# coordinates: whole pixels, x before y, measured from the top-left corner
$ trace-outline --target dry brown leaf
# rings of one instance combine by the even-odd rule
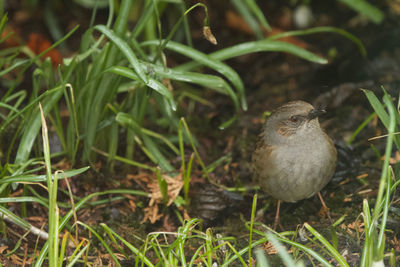
[[[321,218],[326,218],[324,217],[329,216],[329,211],[331,210],[327,207],[322,206],[320,210],[318,211],[317,215]]]
[[[67,170],[71,168],[71,163],[67,158],[63,158],[63,159],[56,163],[52,165],[55,169],[62,170]]]
[[[142,221],[142,223],[146,222],[147,220],[151,222],[152,223],[154,223],[159,220],[162,216],[162,214],[158,214],[159,209],[158,208],[158,204],[155,204],[155,205],[144,208],[144,217]]]
[[[392,1],[387,1],[388,5],[390,6],[389,10],[393,13],[397,15],[400,15],[400,0],[390,0]]]
[[[210,28],[211,27],[206,26],[204,27],[203,28],[203,36],[211,43],[215,45],[217,45],[217,41]]]
[[[97,256],[94,262],[93,263],[93,267],[99,267],[103,266],[103,264],[102,260],[100,256]]]
[[[183,214],[183,218],[188,221],[191,219],[191,218],[188,213],[186,209],[184,209]]]
[[[389,163],[391,164],[395,164],[400,161],[400,155],[399,151],[396,151],[394,159],[393,157],[390,157],[389,159]],[[384,160],[385,158],[385,156],[382,156],[381,160]]]
[[[6,249],[8,249],[8,246],[1,246],[0,249],[0,254],[3,254]]]
[[[163,219],[163,227],[164,231],[171,232],[176,232],[176,227],[172,221],[171,220],[169,215],[166,215]]]
[[[270,241],[269,241],[264,245],[264,249],[268,255],[274,255],[278,253],[277,249],[276,249]]]
[[[129,200],[129,206],[132,212],[135,212],[136,208],[136,204],[133,200]]]
[[[142,222],[149,221],[152,223],[154,223],[162,218],[162,214],[159,214],[159,204],[162,204],[162,195],[157,179],[154,174],[142,172],[136,175],[129,174],[126,176],[128,180],[134,180],[138,184],[145,190],[151,192],[151,198],[149,202],[149,206],[144,209],[144,217]],[[180,191],[182,190],[183,184],[183,179],[181,173],[174,177],[171,177],[165,174],[161,176],[166,182],[168,186],[168,201],[167,206],[171,205],[175,199],[179,196]],[[130,202],[131,208],[134,208],[134,202]]]
[[[175,91],[173,90],[173,86],[170,79],[166,78],[163,78],[162,80],[162,84],[167,87],[170,92],[171,92]]]
[[[393,246],[395,251],[400,251],[400,239],[399,241],[395,235],[393,238],[394,239],[389,240],[389,241]]]
[[[347,225],[348,228],[356,230],[359,232],[363,232],[364,230],[363,231],[364,227],[364,223],[360,221],[355,221]]]
[[[44,217],[38,216],[31,216],[26,219],[30,222],[44,222],[46,219]]]
[[[173,178],[167,175],[163,175],[163,180],[164,178],[167,183],[168,187],[168,201],[167,206],[170,206],[173,202],[178,196],[183,186],[183,181],[181,173],[179,174]],[[154,204],[155,203],[161,203],[162,201],[162,194],[160,190],[159,185],[156,179],[154,179],[152,184],[148,185],[152,193],[150,202],[150,206]]]
[[[159,209],[158,205],[162,203],[162,194],[158,183],[156,178],[152,176],[151,183],[147,184],[151,192],[152,192],[150,202],[148,207],[144,209],[144,217],[142,222],[149,220],[152,224],[159,220],[162,216],[162,214],[159,214]],[[168,201],[167,206],[171,205],[178,196],[183,186],[183,181],[181,173],[173,178],[167,175],[162,175],[163,179],[167,182],[168,188]]]
[[[366,173],[359,175],[355,178],[357,179],[360,179],[367,178],[369,175]]]
[[[31,33],[29,36],[29,40],[27,44],[28,47],[37,55],[43,52],[52,46],[52,43],[43,35],[39,33]],[[53,65],[55,67],[62,63],[62,57],[60,53],[57,49],[53,48],[44,55],[41,58],[50,57]]]
[[[13,263],[18,265],[21,266],[22,266],[23,260],[24,259],[22,259],[15,254],[12,254],[10,257],[10,259]]]

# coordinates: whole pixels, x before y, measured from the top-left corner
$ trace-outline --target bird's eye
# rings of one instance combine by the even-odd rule
[[[298,122],[299,118],[296,116],[291,116],[290,119],[291,122]]]

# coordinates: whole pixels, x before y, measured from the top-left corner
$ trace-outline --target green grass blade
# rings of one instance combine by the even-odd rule
[[[304,225],[308,231],[310,231],[324,246],[332,255],[338,262],[340,265],[341,266],[346,267],[350,267],[346,261],[334,247],[319,233],[312,227],[307,223],[304,224]]]
[[[59,226],[59,231],[63,231],[62,230],[71,218],[72,217],[74,212],[75,212],[88,202],[91,199],[95,197],[111,194],[130,194],[139,196],[150,197],[149,194],[141,191],[133,190],[121,189],[118,189],[114,190],[108,190],[106,191],[93,193],[83,198],[78,202],[77,202],[75,206],[75,210],[70,210],[61,220]],[[48,248],[48,242],[46,242],[43,246],[38,257],[36,259],[35,267],[41,267],[44,261],[47,254]],[[0,211],[2,210],[2,206],[0,206]]]
[[[239,0],[231,0],[231,2],[236,9],[240,14],[253,31],[258,40],[263,38],[263,34],[258,22],[254,17],[248,6],[247,1]]]
[[[171,171],[175,169],[170,165],[168,161],[161,152],[158,147],[149,137],[149,136],[144,134],[142,128],[127,114],[122,113],[118,113],[115,120],[123,126],[127,126],[134,130],[137,135],[140,136],[143,141],[145,148],[149,151],[150,155],[149,154],[151,160],[160,165],[161,168],[166,171]],[[174,152],[178,153],[178,149],[174,146]],[[167,144],[172,145],[168,140]],[[164,137],[161,139],[165,141]]]
[[[40,115],[37,108],[36,111],[31,114],[27,120],[21,140],[18,148],[16,157],[15,162],[16,163],[26,162],[28,158],[32,148],[34,142],[38,134],[39,130],[41,126],[41,120]],[[42,101],[43,111],[46,116],[53,106],[57,104],[59,100],[63,93],[62,90],[57,90],[52,94],[47,97]]]
[[[363,215],[365,230],[365,239],[360,262],[360,267],[366,267],[371,265],[373,257],[373,242],[370,238],[372,225],[371,224],[371,215],[369,206],[368,201],[369,200],[365,199],[363,201]]]
[[[365,93],[365,94],[370,104],[374,110],[385,127],[386,129],[390,129],[391,119],[389,115],[385,110],[385,107],[379,100],[372,91],[364,89],[361,90]],[[393,139],[399,151],[400,149],[400,136],[397,135],[393,137]],[[396,120],[400,126],[400,117],[399,113],[395,113],[394,115],[395,122]],[[384,90],[385,96],[386,97],[388,97],[387,93]]]
[[[21,197],[4,197],[0,198],[0,203],[5,203],[5,204],[13,202],[12,203],[32,202],[35,202],[40,204],[46,207],[48,206],[48,203],[47,203],[41,199],[36,197],[27,196],[23,196]]]
[[[184,45],[171,41],[166,44],[166,48],[178,53],[186,56],[201,64],[206,66],[220,73],[226,77],[234,86],[238,92],[238,94],[240,97],[241,104],[243,109],[247,111],[247,105],[245,97],[244,86],[242,81],[239,75],[232,68],[220,61],[212,58],[205,54],[188,46]],[[158,40],[154,40],[152,41],[147,41],[140,44],[143,46],[152,46],[160,44]]]
[[[174,102],[173,97],[170,91],[160,82],[153,78],[149,77],[148,78],[148,82],[146,85],[148,86],[165,97],[166,97],[171,106],[173,110],[176,110],[176,105]],[[127,78],[138,81],[141,81],[139,77],[130,69],[126,67],[120,66],[113,66],[106,70],[107,71]]]
[[[169,172],[174,170],[174,168],[163,154],[158,147],[158,145],[151,140],[148,136],[144,135],[143,136],[142,135],[143,141],[147,149],[150,151],[154,158],[154,162],[160,166],[162,170]]]
[[[168,78],[172,80],[180,81],[185,82],[197,84],[204,87],[212,89],[220,93],[226,94],[231,98],[235,105],[236,109],[240,108],[239,107],[239,101],[237,96],[234,92],[230,86],[225,80],[220,77],[213,75],[199,73],[195,72],[181,71],[169,68],[162,67],[157,65],[148,65],[154,72],[162,77]]]
[[[243,255],[248,252],[249,247],[247,245],[246,247],[242,249],[223,262],[223,264],[221,264],[221,267],[225,267],[232,266],[231,264],[235,261],[238,260],[241,255]],[[254,248],[266,242],[267,240],[266,238],[262,238],[260,239],[252,242],[251,247],[252,248]],[[241,262],[243,261],[241,260],[240,260]]]
[[[121,265],[118,260],[118,259],[114,254],[112,250],[105,240],[101,237],[101,235],[96,232],[93,228],[86,224],[78,221],[78,224],[83,226],[87,229],[93,234],[95,235],[95,236],[100,242],[107,251],[108,253],[108,255],[110,255],[114,263],[115,264],[120,267],[121,267]]]
[[[12,221],[19,226],[25,229],[29,230],[31,227],[31,225],[30,224],[19,217],[12,212],[8,210],[8,209],[1,205],[0,208],[0,212],[1,216],[6,216]]]
[[[78,247],[77,247],[69,258],[70,263],[69,261],[68,265],[65,265],[65,267],[72,267],[77,265],[75,265],[79,259],[81,259],[82,255],[89,249],[90,245],[90,243],[85,246],[82,249],[81,245],[85,241],[81,241],[81,242]]]
[[[8,17],[7,13],[5,14],[4,15],[1,11],[0,15],[1,17],[2,15],[1,21],[0,19],[0,36],[3,36],[1,34],[3,32],[5,25],[6,27],[6,22],[8,21]],[[3,37],[1,37],[0,42],[0,43],[4,41]],[[2,11],[4,10],[0,10]]]
[[[143,83],[148,84],[149,81],[144,69],[133,52],[132,50],[127,43],[115,34],[112,30],[108,28],[104,25],[96,25],[94,28],[102,33],[114,43],[126,57]]]
[[[184,11],[170,31],[168,35],[162,42],[159,47],[157,57],[158,60],[161,56],[162,51],[164,50],[167,43],[171,40],[181,23],[185,20],[187,15],[193,10],[198,7],[202,7],[204,10],[205,14],[205,18],[203,22],[203,31],[205,27],[209,27],[208,9],[206,5],[202,3],[196,3],[189,8]],[[189,47],[192,47],[190,41],[189,43]],[[162,39],[162,36],[160,34],[159,39]],[[160,19],[156,20],[159,21],[159,20]]]
[[[252,258],[251,247],[253,235],[253,226],[254,220],[256,213],[257,203],[257,199],[258,195],[256,194],[254,194],[253,199],[251,214],[250,226],[249,233],[249,251],[248,249],[249,259],[251,259]]]
[[[1,71],[0,72],[0,76],[3,76],[9,72],[21,66],[24,66],[29,62],[31,61],[27,59],[23,59],[21,60],[16,60],[12,65],[5,69]]]
[[[41,124],[42,126],[42,133],[43,149],[46,171],[46,178],[48,190],[49,198],[49,212],[48,216],[49,224],[49,240],[48,238],[49,246],[49,266],[57,266],[58,257],[59,241],[59,227],[58,229],[59,221],[59,209],[57,205],[57,198],[58,178],[57,171],[54,176],[52,176],[50,156],[50,149],[48,135],[48,129],[46,123],[44,112],[41,104],[39,102]]]
[[[338,0],[340,1],[348,6],[357,12],[365,16],[373,22],[377,24],[379,24],[383,21],[384,17],[384,13],[381,10],[367,2],[366,0]]]
[[[98,49],[99,46],[103,43],[105,36],[102,34],[94,44],[86,44],[85,46],[85,37],[90,38],[88,37],[92,34],[93,28],[90,28],[90,29],[86,31],[81,40],[81,47],[85,47],[88,49],[84,49],[81,54],[77,55],[72,58],[64,58],[63,64],[68,65],[74,60],[81,62],[83,61]],[[114,10],[114,2],[113,0],[109,0],[108,10],[109,13],[106,25],[106,27],[110,28],[113,20]]]
[[[0,180],[0,184],[9,183],[16,183],[20,182],[22,183],[24,182],[29,183],[29,182],[33,183],[38,182],[42,182],[46,181],[46,175],[17,175],[15,176],[7,176],[1,179]],[[91,167],[83,167],[83,168],[66,171],[64,172],[62,177],[60,178],[62,179],[72,177],[80,174],[84,172],[90,168]],[[55,177],[51,178],[54,179],[54,178]]]
[[[123,243],[148,266],[151,267],[155,266],[149,261],[145,255],[141,253],[141,252],[128,242],[116,233],[110,228],[105,224],[102,223],[101,225],[107,232],[107,233],[111,234],[116,237]]]
[[[313,250],[314,249],[309,248],[306,246],[290,240],[288,239],[277,236],[277,239],[282,242],[293,246],[303,251],[311,256],[318,261],[324,266],[329,267],[333,267],[333,265],[323,257]]]
[[[145,6],[142,14],[136,24],[132,32],[132,39],[136,39],[140,33],[142,33],[143,30],[150,19],[153,19],[153,15],[155,6],[155,2],[153,1],[146,1],[145,4]]]
[[[392,101],[391,97],[385,93],[383,100],[387,107],[388,108],[390,121],[389,122],[387,143],[385,153],[385,159],[383,165],[381,178],[378,193],[372,218],[374,222],[378,223],[379,217],[382,216],[380,224],[379,234],[378,239],[376,243],[376,251],[377,255],[375,255],[374,260],[383,260],[384,254],[384,246],[385,242],[384,237],[384,233],[386,228],[386,224],[390,199],[391,169],[389,165],[389,161],[392,151],[393,142],[396,125],[396,110]],[[383,213],[384,214],[380,215],[382,209],[381,206],[382,201],[385,201],[385,204],[383,208]],[[384,193],[386,190],[386,200],[384,200]]]
[[[284,52],[292,54],[309,61],[314,62],[320,64],[327,64],[328,62],[326,59],[304,49],[292,44],[285,42],[267,39],[263,40],[248,42],[232,46],[215,52],[208,55],[211,58],[217,60],[224,60],[243,55],[251,53],[262,52]],[[190,63],[183,64],[175,68],[175,70],[190,70],[197,67],[203,65],[198,62],[188,62]]]
[[[139,126],[133,119],[130,115],[125,113],[119,112],[116,116],[116,121],[122,125],[124,126],[129,125],[136,131],[138,131],[143,134],[156,138],[162,141],[177,155],[179,155],[179,151],[177,147],[169,140],[164,136],[155,132],[152,131],[145,128],[139,127]]]
[[[362,90],[366,96],[372,107],[377,114],[378,116],[381,120],[385,127],[386,128],[388,128],[390,123],[390,119],[389,115],[385,110],[384,106],[382,104],[372,91],[364,89],[362,89]]]
[[[264,15],[262,11],[258,5],[257,4],[255,0],[245,0],[248,7],[252,12],[254,15],[266,30],[270,31],[271,29],[271,28]]]
[[[361,131],[375,118],[376,114],[375,112],[373,113],[365,119],[353,133],[349,139],[346,143],[346,145],[350,145]]]
[[[268,261],[266,257],[263,249],[259,248],[258,247],[255,251],[257,262],[257,267],[269,267]]]
[[[301,263],[303,262],[297,263],[296,263],[286,250],[272,232],[267,232],[269,233],[265,233],[269,241],[270,240],[273,245],[278,252],[279,255],[282,259],[285,266],[289,266],[298,267],[305,266]]]
[[[251,53],[271,51],[276,52],[284,52],[289,53],[309,61],[314,62],[320,64],[327,64],[327,60],[315,54],[297,46],[290,43],[267,39],[258,41],[248,42],[232,46],[218,51],[211,54],[210,57],[219,60],[223,60]]]
[[[364,57],[367,53],[365,48],[363,44],[360,39],[355,36],[347,31],[339,28],[326,26],[321,26],[323,27],[316,27],[304,30],[289,31],[280,34],[274,35],[266,39],[273,40],[275,40],[286,37],[306,35],[320,33],[335,33],[341,35],[356,44],[359,49],[359,50]]]

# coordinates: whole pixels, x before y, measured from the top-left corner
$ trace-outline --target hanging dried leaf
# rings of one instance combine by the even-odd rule
[[[209,26],[204,26],[203,29],[203,34],[206,39],[210,42],[215,45],[217,45],[217,41],[214,35],[213,35]]]

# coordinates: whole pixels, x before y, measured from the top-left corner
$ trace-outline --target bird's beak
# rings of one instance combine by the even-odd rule
[[[314,109],[310,111],[307,117],[309,119],[307,120],[312,120],[326,113],[326,111],[321,109]]]

